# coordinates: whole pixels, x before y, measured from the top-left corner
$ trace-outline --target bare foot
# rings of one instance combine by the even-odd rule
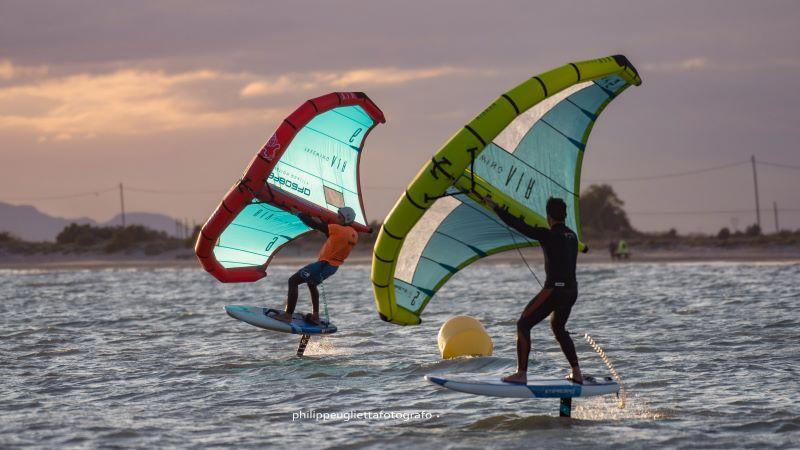
[[[312,323],[316,325],[321,325],[320,318],[318,313],[316,314],[309,313],[304,316],[305,320]]]
[[[274,319],[282,322],[289,323],[292,321],[292,315],[286,312],[282,312],[273,316]]]
[[[566,379],[572,382],[579,384],[583,384],[584,379],[580,371],[573,371],[566,376]]]
[[[520,384],[527,384],[527,375],[528,374],[524,373],[517,372],[513,374],[500,379],[504,382]]]

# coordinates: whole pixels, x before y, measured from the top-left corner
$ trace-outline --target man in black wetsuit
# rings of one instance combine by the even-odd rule
[[[546,204],[547,220],[550,228],[531,227],[521,219],[510,214],[506,208],[501,208],[487,196],[485,201],[507,225],[531,239],[538,241],[543,249],[545,260],[546,281],[541,291],[527,304],[517,323],[517,373],[501,378],[504,382],[527,383],[528,360],[531,347],[530,332],[533,326],[540,322],[549,315],[552,331],[571,367],[572,372],[566,378],[579,384],[583,381],[574,344],[565,326],[577,298],[576,263],[579,246],[576,233],[567,227],[564,222],[566,218],[566,204],[562,199],[551,197]]]

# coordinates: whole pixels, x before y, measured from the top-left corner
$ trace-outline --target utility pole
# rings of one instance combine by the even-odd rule
[[[122,228],[126,227],[125,213],[124,202],[123,186],[121,182],[119,185],[120,202],[121,210],[121,216]]]
[[[780,231],[779,225],[778,214],[777,202],[774,201],[773,203],[774,217],[776,233],[779,233]]]
[[[756,163],[755,156],[751,154],[751,159],[753,174],[755,195],[756,213],[757,220],[757,224],[760,230],[762,229],[761,227],[760,214],[759,199],[757,178],[756,167]]]

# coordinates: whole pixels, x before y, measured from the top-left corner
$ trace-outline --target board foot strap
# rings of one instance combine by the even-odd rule
[[[310,341],[310,334],[302,334],[297,351],[296,356],[298,357],[302,357],[304,353],[309,341]]]

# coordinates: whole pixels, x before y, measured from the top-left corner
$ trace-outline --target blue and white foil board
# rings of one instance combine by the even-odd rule
[[[597,379],[587,376],[582,385],[563,379],[557,379],[529,378],[526,385],[514,383],[503,382],[498,375],[489,376],[483,375],[454,375],[439,374],[424,376],[427,381],[454,391],[478,395],[513,398],[561,398],[584,397],[619,393],[619,385],[609,377]]]
[[[304,319],[302,314],[298,313],[293,314],[291,323],[281,321],[274,318],[277,315],[283,312],[279,310],[255,306],[233,305],[226,305],[225,310],[228,315],[236,319],[261,328],[273,331],[297,334],[331,334],[337,332],[337,327],[333,324],[322,321],[321,325],[317,325]]]

